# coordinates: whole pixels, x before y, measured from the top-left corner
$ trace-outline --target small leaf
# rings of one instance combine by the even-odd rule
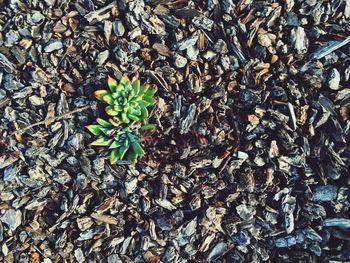
[[[90,145],[95,146],[108,146],[112,143],[112,139],[109,139],[109,140],[103,137],[100,138],[92,142]]]
[[[134,80],[133,81],[132,86],[133,88],[134,96],[137,96],[139,94],[140,88],[140,80],[138,79]]]
[[[106,95],[104,95],[102,99],[103,101],[110,105],[114,105],[114,97],[113,99],[112,95],[108,94]]]
[[[107,106],[105,109],[106,113],[110,116],[116,116],[120,113],[116,111],[111,107],[111,106]]]
[[[129,118],[128,118],[126,113],[122,113],[121,115],[122,119],[122,122],[125,123],[129,123],[130,122]]]
[[[123,111],[123,108],[122,107],[118,105],[114,105],[113,110],[117,112],[119,112]]]
[[[131,83],[130,80],[127,75],[126,75],[122,76],[122,77],[119,82],[121,84],[125,87],[129,85],[129,87]]]
[[[101,128],[103,128],[99,125],[89,125],[85,127],[94,135],[100,135],[102,133]]]
[[[114,149],[111,151],[110,158],[110,164],[112,164],[116,163],[117,160],[121,158],[120,157],[118,149]]]
[[[130,146],[130,141],[127,139],[125,139],[124,143],[124,147],[126,147],[128,149]]]
[[[148,89],[144,96],[147,97],[153,97],[157,90],[156,88],[152,87]]]
[[[110,95],[110,92],[107,90],[98,90],[94,92],[94,96],[99,100],[103,101],[103,97],[106,95]]]
[[[146,93],[150,86],[151,85],[146,84],[142,84],[144,85],[141,85],[139,93],[139,94],[142,98],[143,94],[145,94]]]
[[[117,117],[114,117],[109,119],[110,123],[116,127],[120,125],[121,124],[121,120]]]
[[[122,145],[117,141],[115,139],[109,147],[109,149],[113,149],[118,148]]]
[[[101,126],[106,127],[110,127],[113,125],[111,123],[100,118],[98,118],[96,119],[97,123],[99,123]]]
[[[117,83],[116,79],[115,79],[110,76],[108,76],[108,80],[107,82],[109,87],[111,91],[111,92],[115,92],[117,87]]]
[[[141,156],[145,154],[145,153],[143,149],[140,144],[136,141],[134,141],[133,143],[132,141],[132,145],[131,143],[133,149],[137,154]]]
[[[147,108],[143,107],[141,109],[141,115],[143,118],[147,118],[149,115]]]
[[[109,128],[101,127],[100,129],[104,134],[109,136],[111,134],[112,130]]]
[[[122,146],[119,148],[119,153],[120,159],[124,159],[123,158],[128,149],[128,147]]]
[[[136,116],[132,114],[129,114],[128,117],[129,118],[135,121],[139,121],[140,119]]]
[[[123,85],[119,83],[117,86],[116,91],[117,92],[112,95],[116,98],[120,96],[120,92],[124,90],[124,86]]]
[[[129,140],[131,143],[136,141],[137,140],[135,136],[130,132],[127,132],[127,137],[128,135]]]
[[[155,129],[155,125],[153,124],[147,124],[143,126],[139,129],[142,131]]]
[[[151,106],[155,104],[156,102],[156,100],[154,98],[150,97],[143,97],[143,101],[149,104],[149,106]]]

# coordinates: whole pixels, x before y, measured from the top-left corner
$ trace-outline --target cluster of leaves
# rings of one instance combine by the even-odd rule
[[[140,84],[139,76],[136,73],[131,81],[127,76],[124,76],[118,81],[109,76],[108,83],[109,90],[97,90],[94,94],[97,99],[107,104],[105,110],[109,117],[108,121],[97,117],[96,124],[85,126],[89,131],[99,138],[90,144],[92,145],[109,147],[111,151],[110,156],[110,163],[112,164],[120,160],[126,159],[131,163],[135,162],[138,157],[144,155],[145,153],[139,141],[140,135],[144,130],[154,128],[154,124],[147,124],[147,120],[149,115],[147,107],[152,106],[156,103],[154,95],[157,90],[156,87],[148,84]]]

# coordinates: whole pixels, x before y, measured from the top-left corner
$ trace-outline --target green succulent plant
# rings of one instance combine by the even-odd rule
[[[116,123],[129,123],[132,121],[139,121],[145,124],[145,121],[148,117],[148,112],[147,107],[154,105],[156,101],[154,95],[158,88],[149,84],[140,84],[139,76],[136,73],[131,82],[127,75],[124,75],[119,82],[115,79],[109,76],[108,79],[108,84],[109,90],[98,90],[94,92],[95,97],[108,105],[105,110],[108,115],[113,117],[113,121]]]
[[[97,117],[96,124],[85,126],[90,132],[99,137],[89,145],[96,146],[102,146],[107,147],[111,150],[109,159],[111,164],[123,159],[127,155],[127,160],[131,163],[135,162],[137,158],[143,156],[145,153],[142,147],[139,142],[139,137],[132,132],[129,127],[122,128],[111,119],[107,121]],[[141,131],[154,128],[155,125],[149,124],[140,128],[140,132]]]
[[[141,85],[138,74],[135,74],[131,82],[127,76],[124,76],[118,81],[109,76],[107,81],[109,90],[97,90],[94,94],[97,99],[107,104],[106,112],[110,117],[108,121],[101,118],[97,118],[97,124],[85,126],[92,134],[99,137],[90,145],[107,147],[111,150],[109,158],[112,165],[119,160],[127,159],[130,163],[134,163],[138,157],[144,156],[145,152],[139,141],[143,130],[155,128],[153,124],[147,124],[148,112],[147,107],[154,105],[156,101],[154,97],[157,88],[148,84]]]

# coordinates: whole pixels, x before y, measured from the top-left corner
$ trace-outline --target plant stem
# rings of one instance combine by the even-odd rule
[[[68,118],[71,117],[70,115],[80,112],[84,111],[92,107],[91,105],[90,105],[75,109],[71,111],[55,117],[48,118],[44,120],[30,125],[23,128],[10,133],[10,136],[12,136],[16,134],[17,133],[21,134],[22,133],[29,129],[30,129],[36,126],[44,124],[49,121],[55,121]]]

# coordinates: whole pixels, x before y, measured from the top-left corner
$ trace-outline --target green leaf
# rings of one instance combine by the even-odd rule
[[[137,141],[136,137],[130,132],[127,132],[127,135],[131,143]]]
[[[138,101],[140,108],[141,108],[149,106],[149,103],[143,100],[143,98],[139,101]]]
[[[139,93],[138,92],[139,96],[141,96],[142,97],[145,92],[146,94],[146,92],[149,88],[150,86],[148,84],[144,84],[142,85],[141,85]]]
[[[122,96],[120,95],[123,90],[124,90],[124,86],[123,85],[119,83],[117,86],[116,91],[113,95],[113,97],[115,97],[116,98]]]
[[[114,97],[113,99],[112,95],[108,94],[106,95],[104,95],[102,99],[103,101],[110,105],[114,105]]]
[[[100,129],[104,134],[109,136],[111,134],[112,130],[109,128],[101,127]]]
[[[121,146],[119,149],[119,153],[120,159],[124,159],[123,158],[129,147]]]
[[[129,118],[128,118],[126,113],[123,112],[121,115],[122,121],[124,123],[129,123],[130,122]]]
[[[118,149],[114,149],[111,151],[110,158],[110,164],[114,164],[119,158],[120,160],[120,157]]]
[[[124,86],[128,84],[130,84],[130,80],[128,76],[127,75],[123,75],[120,80],[119,83],[123,85]]]
[[[143,149],[139,143],[140,142],[135,141],[133,143],[132,141],[132,145],[131,143],[133,149],[137,154],[141,156],[145,154],[144,150]]]
[[[144,96],[149,97],[153,97],[157,90],[156,88],[152,87],[148,89]]]
[[[139,121],[140,120],[139,117],[136,116],[132,114],[129,114],[128,117],[129,118],[135,121]]]
[[[90,145],[95,146],[109,146],[112,142],[114,140],[110,139],[109,140],[103,137],[100,138],[92,142]]]
[[[110,123],[116,127],[120,125],[121,124],[121,120],[117,117],[114,117],[109,119]]]
[[[139,129],[142,131],[155,129],[155,125],[153,124],[147,124],[143,126]]]
[[[136,80],[134,80],[132,84],[134,95],[135,96],[137,96],[139,94],[140,88],[140,80],[138,79]]]
[[[154,98],[150,97],[143,97],[143,101],[149,104],[147,105],[150,106],[151,106],[155,104],[156,102],[156,100]]]
[[[141,114],[142,113],[140,108],[138,107],[139,108],[135,108],[133,114],[137,116],[140,116]]]
[[[106,113],[110,116],[115,116],[119,115],[119,112],[115,111],[111,106],[107,106],[105,109]]]
[[[109,87],[111,91],[111,92],[115,92],[117,87],[117,81],[113,78],[110,76],[108,76],[108,78],[107,82]]]
[[[104,101],[103,98],[104,96],[109,95],[110,95],[110,92],[107,90],[97,90],[94,92],[94,96],[99,100]]]
[[[120,142],[119,142],[115,140],[114,140],[110,146],[109,145],[109,149],[113,149],[118,148],[121,146]]]
[[[101,128],[103,128],[99,125],[89,125],[85,127],[94,135],[100,135],[102,133]]]
[[[128,137],[126,133],[126,138],[124,144],[125,147],[129,148],[130,146],[130,140],[129,142]]]
[[[149,115],[148,111],[146,107],[142,107],[141,110],[141,115],[144,119],[148,117]]]
[[[119,103],[118,105],[115,104],[113,108],[114,111],[119,112],[123,111],[123,109],[120,105],[119,107]]]
[[[97,118],[96,120],[98,124],[99,124],[104,127],[112,127],[112,124],[111,123],[100,118]]]

